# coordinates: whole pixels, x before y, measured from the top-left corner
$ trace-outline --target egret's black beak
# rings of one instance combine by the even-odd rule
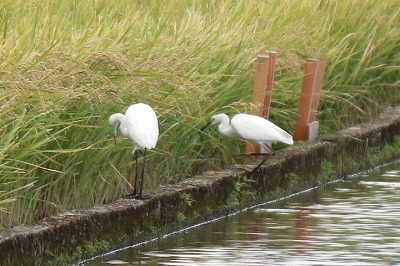
[[[114,133],[113,136],[115,145],[116,147],[116,135]]]
[[[201,128],[201,131],[203,131],[212,124],[212,121],[209,122],[204,126]]]

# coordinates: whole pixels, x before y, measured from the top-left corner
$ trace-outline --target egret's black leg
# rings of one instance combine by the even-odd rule
[[[259,146],[266,150],[266,152],[254,152],[241,154],[235,155],[239,157],[239,156],[248,157],[254,161],[252,162],[256,162],[256,160],[251,157],[264,156],[266,156],[275,154],[275,153],[272,148],[271,145],[266,144],[268,143],[263,143]]]
[[[267,161],[268,157],[267,155],[255,168],[245,175],[249,177],[250,176],[256,171]]]
[[[146,147],[144,150],[144,154],[142,166],[142,170],[141,179],[140,190],[136,197],[136,198],[141,199],[145,199],[149,197],[147,196],[142,194],[143,186],[144,177],[145,173],[146,155],[147,150]]]
[[[238,154],[234,156],[239,157],[244,157],[259,156],[266,156],[271,154],[268,152],[265,153],[261,152],[257,153],[259,152],[252,152],[250,153]]]
[[[135,153],[134,158],[135,156],[135,177],[134,186],[134,190],[132,194],[134,196],[138,195],[137,194],[137,186],[138,170],[138,152],[140,151],[136,150]]]
[[[123,197],[128,198],[135,198],[137,195],[137,186],[138,168],[138,151],[137,149],[134,153],[133,159],[135,162],[135,175],[134,188],[133,193],[129,194]],[[128,178],[130,177],[133,166],[129,169]]]
[[[242,156],[250,158],[253,162],[257,162],[257,158],[252,158],[254,157],[265,156],[274,155],[275,153],[272,148],[271,146],[266,143],[262,143],[264,144],[259,145],[267,151],[265,152],[254,152],[242,154],[236,155],[238,156]],[[264,163],[266,161],[264,160],[260,163]],[[258,165],[256,170],[261,166],[259,165]],[[252,173],[254,170],[251,172]]]
[[[251,171],[248,174],[247,172],[247,176],[250,176],[262,166],[267,160],[269,156],[267,156],[268,155],[273,155],[274,153],[273,149],[272,149],[271,145],[267,144],[268,143],[264,143],[263,142],[262,147],[268,151],[266,152],[268,152],[265,158]]]
[[[272,148],[271,145],[266,144],[268,143],[263,143],[262,147],[266,149],[268,153],[273,154],[275,153]]]

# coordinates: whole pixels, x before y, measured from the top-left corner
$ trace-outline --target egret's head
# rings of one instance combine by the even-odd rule
[[[213,116],[212,117],[210,121],[211,124],[209,125],[213,125],[217,123],[221,123],[223,120],[227,119],[229,120],[228,116],[225,114],[217,114]]]
[[[221,119],[224,114],[219,114],[212,116],[210,120],[206,125],[201,128],[201,131],[203,131],[208,127],[213,125],[221,121]]]
[[[116,136],[119,123],[118,116],[117,114],[114,114],[110,116],[109,121],[109,125],[112,127],[114,140],[116,146]]]

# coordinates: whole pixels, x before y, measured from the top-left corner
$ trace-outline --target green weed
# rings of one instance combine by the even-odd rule
[[[187,205],[191,206],[194,201],[193,199],[193,195],[189,193],[183,192],[179,194],[180,199],[184,201]]]
[[[183,223],[186,219],[187,218],[184,213],[179,211],[179,212],[176,213],[176,220],[178,223],[179,224]]]

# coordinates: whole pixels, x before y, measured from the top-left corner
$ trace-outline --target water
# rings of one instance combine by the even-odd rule
[[[220,220],[169,236],[163,239],[123,250],[89,261],[85,265],[108,265],[112,264],[131,265],[266,265],[386,265],[400,264],[400,163],[388,166],[364,175],[357,176],[279,201],[263,205]]]

